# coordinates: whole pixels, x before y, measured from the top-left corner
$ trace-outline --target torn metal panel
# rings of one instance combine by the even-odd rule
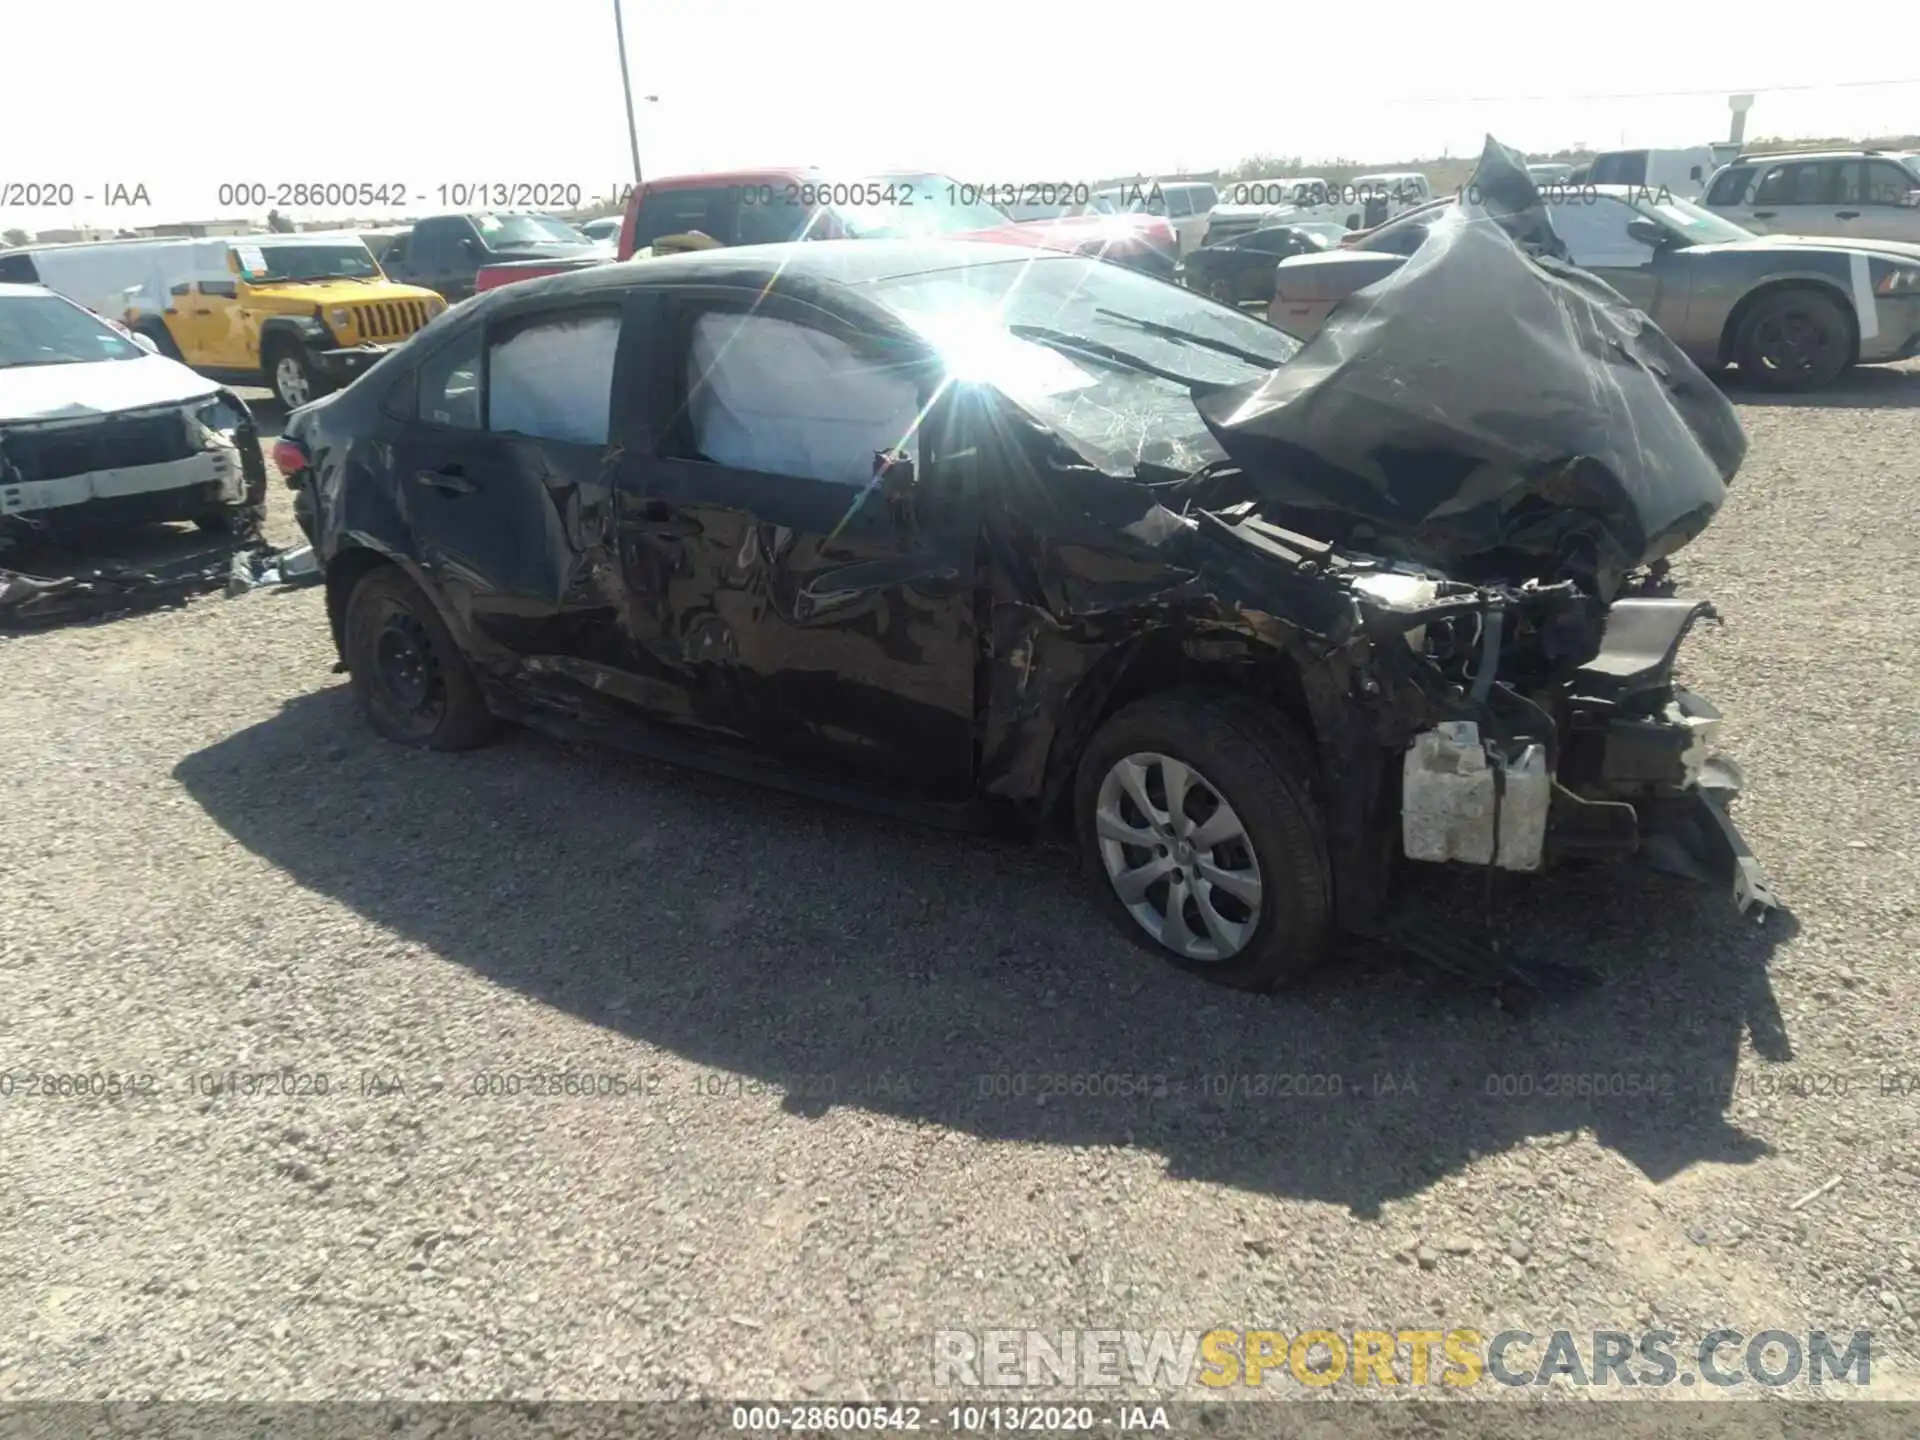
[[[1507,153],[1491,141],[1464,204],[1438,219],[1427,242],[1404,265],[1342,306],[1295,358],[1263,379],[1203,395],[1198,407],[1268,517],[1342,544],[1444,569],[1453,578],[1472,581],[1575,580],[1605,602],[1630,571],[1673,553],[1701,530],[1718,508],[1745,452],[1745,438],[1731,404],[1661,332],[1606,285],[1515,241],[1531,232],[1539,194]]]

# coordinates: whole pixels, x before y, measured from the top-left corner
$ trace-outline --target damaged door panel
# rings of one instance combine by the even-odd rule
[[[1230,308],[1096,261],[940,241],[822,242],[713,250],[530,282],[484,295],[411,359],[293,417],[287,430],[330,475],[311,490],[334,613],[368,585],[390,606],[407,592],[353,555],[377,549],[416,569],[423,617],[453,603],[474,617],[434,653],[451,685],[414,701],[370,663],[352,667],[368,718],[397,741],[453,748],[473,743],[487,710],[551,721],[512,702],[514,677],[565,681],[681,738],[694,763],[876,804],[906,795],[1040,823],[1067,809],[1090,876],[1116,925],[1170,959],[1226,984],[1264,989],[1323,957],[1337,933],[1392,936],[1395,867],[1409,860],[1535,873],[1567,858],[1635,857],[1714,880],[1747,912],[1777,903],[1728,817],[1739,774],[1711,753],[1719,715],[1674,678],[1685,635],[1712,607],[1674,594],[1669,559],[1713,518],[1743,457],[1746,440],[1725,397],[1615,292],[1557,261],[1536,190],[1513,156],[1490,141],[1463,223],[1441,222],[1415,256],[1304,345]],[[442,355],[492,356],[480,343],[561,304],[623,307],[625,336],[606,446],[513,439],[520,508],[463,529],[461,495],[411,499],[423,437],[457,407]],[[420,416],[385,461],[357,441],[392,395],[418,384]],[[413,533],[353,490],[405,496]],[[482,431],[494,422],[488,362],[471,376]]]
[[[649,670],[684,696],[683,719],[782,759],[946,801],[965,800],[973,785],[975,510],[951,464],[926,438],[947,433],[943,421],[923,418],[933,392],[923,382],[927,357],[911,347],[858,348],[803,307],[716,296],[673,306],[660,319],[652,395],[659,421],[654,454],[622,469],[621,531],[634,633]]]

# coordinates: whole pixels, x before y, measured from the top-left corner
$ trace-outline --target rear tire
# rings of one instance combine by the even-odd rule
[[[454,751],[474,748],[494,738],[498,728],[471,669],[432,602],[404,573],[388,565],[368,572],[356,584],[347,602],[344,649],[356,702],[369,725],[389,741],[415,748]]]
[[[1129,937],[1178,967],[1235,988],[1266,992],[1324,961],[1333,943],[1331,874],[1320,807],[1314,798],[1312,750],[1278,711],[1252,697],[1225,691],[1176,691],[1146,698],[1122,709],[1097,732],[1081,759],[1075,786],[1075,820],[1083,863],[1110,919]]]
[[[1832,383],[1852,363],[1853,331],[1847,313],[1837,301],[1814,289],[1789,289],[1761,297],[1743,320],[1735,353],[1740,370],[1747,382],[1782,392],[1819,390]]]

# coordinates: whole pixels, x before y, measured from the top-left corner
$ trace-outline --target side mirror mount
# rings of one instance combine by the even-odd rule
[[[1920,208],[1920,188],[1915,188],[1907,191],[1899,202],[1902,206],[1910,208]]]
[[[131,338],[134,343],[148,353],[156,355],[160,352],[156,343],[147,333],[139,331],[132,331]]]
[[[1651,247],[1657,251],[1669,248],[1672,243],[1671,232],[1653,220],[1642,217],[1630,220],[1626,231],[1630,238]]]

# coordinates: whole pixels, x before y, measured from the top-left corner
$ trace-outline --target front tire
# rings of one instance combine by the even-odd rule
[[[1852,362],[1853,337],[1848,315],[1837,301],[1815,290],[1793,288],[1762,297],[1742,322],[1736,357],[1745,380],[1775,391],[1814,391],[1830,385]]]
[[[498,727],[463,654],[429,598],[403,572],[389,566],[370,571],[358,581],[348,600],[345,622],[345,651],[355,699],[366,721],[383,737],[408,747],[452,751],[474,748],[492,739]]]
[[[283,343],[274,349],[268,357],[267,378],[278,400],[290,412],[327,393],[329,386],[304,348],[294,343]]]
[[[1217,983],[1255,991],[1267,991],[1315,967],[1332,947],[1332,883],[1321,811],[1313,796],[1311,751],[1280,713],[1251,697],[1230,692],[1176,691],[1135,702],[1114,715],[1093,738],[1081,760],[1075,786],[1076,827],[1085,868],[1110,918],[1126,935],[1175,965]]]

